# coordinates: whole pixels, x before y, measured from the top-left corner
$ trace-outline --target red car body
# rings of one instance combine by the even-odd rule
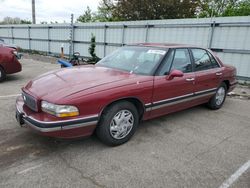
[[[19,72],[22,70],[22,67],[20,63],[17,58],[17,53],[15,49],[2,46],[0,46],[0,67],[4,72],[4,74],[11,74]]]
[[[227,92],[233,90],[236,85],[236,71],[234,67],[225,65],[213,54],[213,56],[217,61],[219,67],[203,71],[185,73],[179,77],[170,78],[170,76],[140,75],[101,66],[88,65],[64,69],[47,73],[32,80],[23,88],[23,96],[18,97],[16,102],[17,116],[18,121],[27,125],[33,130],[43,135],[55,137],[68,138],[87,136],[91,135],[94,131],[105,108],[118,101],[128,101],[134,104],[138,110],[140,116],[140,120],[147,120],[208,102],[214,95],[218,87],[221,83],[225,83],[227,87]],[[76,106],[79,110],[79,116],[73,117],[60,118],[42,111],[41,104],[42,100],[57,104],[67,104]],[[160,44],[140,44],[143,47],[175,49],[182,48],[190,48],[189,46]],[[178,70],[173,73],[178,74]]]

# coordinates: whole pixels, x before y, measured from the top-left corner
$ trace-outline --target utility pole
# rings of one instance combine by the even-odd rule
[[[35,11],[35,0],[32,0],[32,23],[35,24],[36,24]]]
[[[73,23],[74,19],[74,14],[71,14],[71,22],[70,27],[71,25],[69,40],[70,38],[69,53],[70,58],[71,58],[74,52],[74,42],[73,44],[74,38],[74,21]]]

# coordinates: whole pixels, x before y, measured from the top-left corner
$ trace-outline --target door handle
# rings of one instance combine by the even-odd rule
[[[196,79],[192,78],[187,78],[186,81],[194,81]]]
[[[221,72],[217,72],[216,75],[217,76],[219,76],[223,74]]]

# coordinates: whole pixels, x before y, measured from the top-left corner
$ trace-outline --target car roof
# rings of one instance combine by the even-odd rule
[[[150,47],[154,47],[169,48],[174,48],[189,47],[194,47],[201,48],[193,45],[184,44],[172,43],[138,43],[136,44],[132,44],[132,46],[141,46]]]

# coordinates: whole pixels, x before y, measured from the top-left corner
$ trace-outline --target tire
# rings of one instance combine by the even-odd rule
[[[103,113],[96,129],[96,133],[98,138],[104,143],[107,145],[111,146],[115,146],[120,145],[128,141],[134,134],[139,123],[139,117],[138,112],[135,106],[131,103],[126,101],[122,101],[114,104],[107,108]]]
[[[0,82],[4,81],[6,77],[6,74],[3,68],[1,66],[0,69]]]
[[[215,94],[210,100],[207,105],[210,109],[215,110],[220,109],[222,107],[226,97],[227,93],[227,87],[225,83],[223,82],[217,89]]]

